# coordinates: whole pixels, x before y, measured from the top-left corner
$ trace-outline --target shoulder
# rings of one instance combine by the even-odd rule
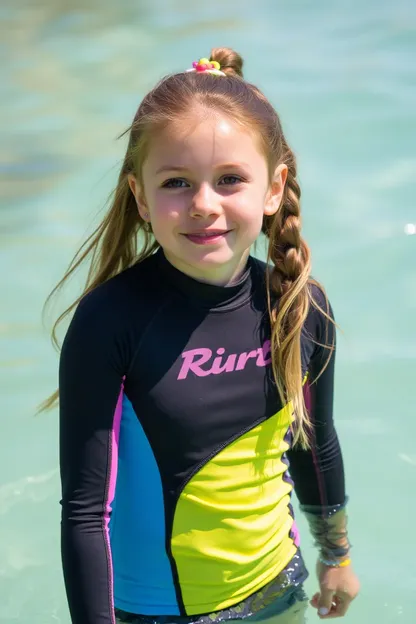
[[[333,344],[335,337],[335,319],[332,306],[324,287],[313,278],[311,278],[308,284],[309,294],[309,307],[307,316],[304,325],[307,337],[325,344]]]
[[[313,278],[311,277],[308,284],[309,296],[310,300],[309,315],[314,318],[317,322],[321,322],[329,316],[334,321],[334,314],[332,306],[327,293],[323,285],[319,283]]]
[[[305,323],[321,326],[328,323],[328,316],[334,321],[334,316],[333,309],[326,292],[325,288],[315,278],[311,276],[307,285],[309,298],[309,308],[307,317]],[[266,287],[267,275],[273,270],[273,266],[253,256],[250,256],[252,278],[259,284]]]
[[[119,309],[137,299],[144,301],[150,296],[156,292],[156,284],[159,291],[160,285],[155,280],[157,270],[155,266],[154,256],[150,256],[141,262],[136,264],[113,277],[98,286],[82,298],[79,306],[85,309],[92,310],[106,306],[115,309]]]
[[[155,278],[156,272],[154,257],[150,256],[143,261],[123,271],[86,294],[78,304],[71,324],[84,327],[86,331],[103,330],[111,330],[132,322],[140,323],[146,315],[152,313],[163,295],[160,288],[160,282]]]
[[[331,308],[327,293],[323,285],[318,282],[315,278],[311,277],[308,284],[309,292],[312,303],[324,309],[327,314]]]
[[[325,314],[332,316],[333,313],[332,308],[324,288],[315,278],[311,276],[308,283],[308,288],[310,304],[309,313],[313,316],[320,316],[325,317]],[[250,256],[251,268],[253,279],[257,280],[258,282],[266,284],[267,274],[272,272],[274,266],[253,256]],[[324,314],[318,310],[320,307],[326,313]]]
[[[155,279],[155,272],[152,256],[98,286],[81,299],[71,320],[62,345],[61,358],[61,365],[70,362],[77,363],[81,360],[110,361],[117,370],[126,370],[131,360],[143,334],[159,306],[163,304],[164,296],[163,290],[160,286],[160,280]]]

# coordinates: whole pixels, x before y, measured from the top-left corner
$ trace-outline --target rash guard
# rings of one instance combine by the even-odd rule
[[[312,448],[305,451],[291,445],[292,406],[282,404],[273,379],[266,291],[266,264],[250,256],[244,276],[236,283],[225,287],[200,282],[175,269],[160,251],[114,277],[85,296],[77,308],[65,338],[60,359],[60,459],[62,490],[61,540],[63,569],[69,606],[73,624],[115,624],[114,608],[141,615],[191,616],[227,609],[261,590],[299,557],[299,535],[291,502],[294,488],[302,505],[339,505],[345,502],[343,461],[333,420],[334,353],[326,348],[334,339],[333,326],[318,309],[311,305],[301,336],[302,375],[307,376],[306,399],[313,425]],[[320,289],[311,285],[314,298],[333,315]]]

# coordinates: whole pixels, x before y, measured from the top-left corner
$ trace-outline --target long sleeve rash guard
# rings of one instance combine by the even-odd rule
[[[64,341],[60,363],[60,457],[62,488],[62,559],[68,601],[73,624],[114,624],[114,608],[145,615],[190,615],[222,610],[252,595],[279,574],[299,551],[299,536],[291,503],[292,489],[304,505],[335,505],[345,503],[343,463],[332,415],[335,353],[327,348],[334,340],[333,326],[317,308],[311,305],[302,333],[301,354],[306,397],[313,425],[312,448],[306,452],[292,446],[290,405],[281,404],[271,369],[270,337],[265,280],[267,265],[251,257],[243,277],[234,285],[222,287],[199,282],[172,267],[161,250],[92,291],[79,304]],[[327,302],[317,286],[311,286],[314,298],[327,310]]]

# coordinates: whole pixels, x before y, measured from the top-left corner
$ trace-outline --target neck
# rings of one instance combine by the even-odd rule
[[[249,248],[236,262],[207,269],[193,266],[181,261],[167,251],[164,251],[165,258],[177,269],[188,276],[203,283],[219,286],[230,286],[237,282],[244,272],[249,255]]]

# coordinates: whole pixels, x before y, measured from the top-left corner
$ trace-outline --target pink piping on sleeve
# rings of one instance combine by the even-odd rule
[[[110,468],[108,482],[107,494],[105,502],[104,525],[104,535],[106,543],[108,564],[109,592],[112,624],[116,624],[114,612],[113,571],[109,533],[109,526],[111,507],[114,498],[116,485],[118,464],[118,453],[120,429],[122,413],[122,408],[124,389],[124,383],[122,383],[114,415],[113,423],[113,427],[110,433]]]

